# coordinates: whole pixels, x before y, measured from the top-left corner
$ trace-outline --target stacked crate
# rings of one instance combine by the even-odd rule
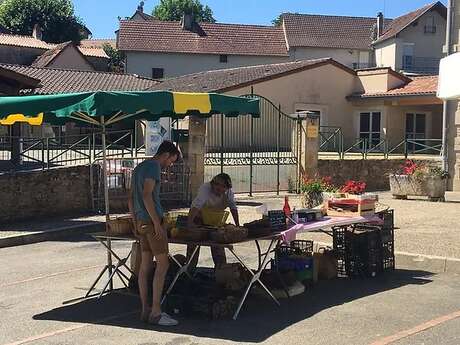
[[[377,225],[368,225],[360,224],[348,226],[337,227],[333,229],[333,246],[337,257],[338,267],[338,275],[352,277],[372,277],[386,270],[395,269],[394,244],[394,218],[393,211],[391,210],[379,214],[384,223]]]

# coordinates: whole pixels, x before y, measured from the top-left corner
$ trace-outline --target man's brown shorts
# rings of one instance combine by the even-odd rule
[[[161,239],[157,238],[154,238],[154,225],[150,222],[138,220],[137,223],[137,231],[140,236],[140,243],[142,252],[150,252],[154,255],[165,254],[169,253],[168,239],[166,237]]]

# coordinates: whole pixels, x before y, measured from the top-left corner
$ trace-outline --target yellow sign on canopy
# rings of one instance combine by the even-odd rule
[[[181,114],[185,114],[189,110],[195,110],[205,114],[211,112],[211,102],[209,94],[192,93],[187,93],[173,92],[174,105],[174,109],[175,113]]]
[[[36,117],[27,117],[22,114],[12,114],[8,116],[4,119],[0,120],[0,125],[12,125],[16,122],[20,122],[27,123],[30,125],[37,126],[41,125],[43,122],[43,113],[39,113]]]

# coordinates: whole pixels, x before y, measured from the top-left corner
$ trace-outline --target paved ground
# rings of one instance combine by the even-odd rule
[[[112,294],[99,301],[93,300],[65,302],[82,296],[104,263],[105,253],[101,246],[84,235],[64,242],[50,242],[0,249],[0,345],[38,344],[54,344],[58,345],[83,344],[140,344],[144,345],[169,344],[287,344],[393,344],[460,345],[460,291],[459,276],[443,274],[433,275],[427,272],[404,269],[370,280],[338,280],[322,282],[304,294],[282,302],[280,309],[264,298],[251,297],[249,304],[244,307],[239,320],[211,322],[203,318],[179,316],[182,325],[173,329],[161,329],[145,326],[137,321],[138,307],[137,297],[127,294]],[[246,245],[236,248],[246,259],[251,258],[251,247]],[[119,241],[115,246],[119,251],[124,252],[129,248],[129,243]],[[203,265],[209,264],[209,254],[204,249],[201,260]],[[176,247],[172,251],[184,250]]]

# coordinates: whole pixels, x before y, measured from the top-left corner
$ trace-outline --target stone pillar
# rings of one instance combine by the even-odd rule
[[[319,115],[313,113],[309,113],[306,119],[302,121],[301,131],[300,136],[300,173],[310,177],[315,176],[318,172],[318,162],[319,140]]]
[[[453,154],[451,155],[450,164],[449,163],[450,168],[449,170],[451,177],[452,190],[456,192],[460,192],[460,102],[457,102],[457,105],[455,113],[452,112],[454,116],[454,124],[453,129],[449,131],[451,134],[450,136],[453,148]]]
[[[183,143],[186,145],[181,145],[182,147],[185,162],[190,168],[190,185],[192,198],[196,196],[199,188],[204,183],[204,166],[205,148],[206,126],[206,119],[201,118],[194,116],[190,116],[189,121],[189,132],[188,143]]]

